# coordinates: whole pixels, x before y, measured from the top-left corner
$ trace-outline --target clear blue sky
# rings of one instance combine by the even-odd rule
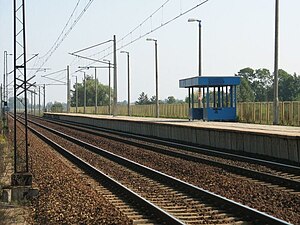
[[[212,0],[162,28],[147,36],[158,40],[159,56],[159,81],[160,91],[159,98],[164,99],[171,95],[183,100],[187,93],[185,89],[179,89],[178,84],[179,79],[198,75],[198,27],[196,23],[187,23],[188,18],[196,18],[202,20],[202,41],[203,75],[233,75],[244,67],[261,68],[266,68],[273,72],[274,56],[274,22],[275,0]],[[124,36],[163,4],[166,0],[95,0],[81,19],[50,59],[44,66],[51,69],[48,73],[60,70],[71,64],[71,73],[89,62],[85,60],[75,61],[68,53],[112,38],[113,33],[117,35],[117,39]],[[27,48],[28,54],[39,53],[39,57],[43,56],[53,44],[63,28],[78,0],[50,0],[31,0],[26,2]],[[280,57],[279,66],[288,72],[300,74],[300,41],[300,0],[280,0]],[[131,60],[131,89],[132,102],[136,101],[139,95],[143,91],[150,97],[155,95],[154,64],[154,43],[145,41],[146,37],[122,49],[130,52]],[[6,49],[10,54],[13,50],[12,0],[0,0],[0,63],[1,81],[3,72],[3,53]],[[187,9],[201,2],[197,0],[170,0],[155,16],[140,29],[133,33],[132,37],[138,36],[177,15]],[[126,55],[118,53],[118,101],[127,100],[127,82]],[[66,101],[66,86],[48,86],[47,91],[46,101]],[[108,84],[108,71],[103,69],[99,73],[100,82]],[[77,17],[88,0],[82,0],[75,14]],[[39,73],[36,79],[37,83],[50,82],[40,77],[46,73]],[[101,47],[85,53],[89,55],[101,51]],[[78,73],[79,80],[82,81],[82,74]],[[27,67],[33,67],[35,60]],[[61,74],[58,78],[62,78],[65,74]],[[12,67],[11,61],[9,65],[11,71]],[[72,78],[73,85],[76,78]],[[92,71],[87,71],[90,75]]]

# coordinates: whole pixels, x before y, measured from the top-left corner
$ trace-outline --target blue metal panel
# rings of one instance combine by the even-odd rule
[[[204,111],[204,120],[209,121],[236,121],[236,108],[234,107],[231,107],[227,108],[205,108]]]
[[[191,120],[195,119],[199,120],[203,120],[204,116],[203,118],[203,108],[190,108],[189,111],[189,119],[193,119]]]
[[[212,86],[210,87],[217,86],[222,86],[239,85],[240,83],[240,77],[238,76],[200,76],[196,77],[194,77],[180,80],[179,82],[179,86],[180,88],[197,87],[201,87]]]

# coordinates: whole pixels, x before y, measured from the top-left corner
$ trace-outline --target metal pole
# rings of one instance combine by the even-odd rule
[[[36,115],[36,91],[34,88],[34,115]]]
[[[16,121],[17,115],[17,81],[16,83],[17,75],[17,67],[17,58],[16,53],[17,55],[17,49],[16,45],[17,43],[16,39],[17,33],[16,28],[17,30],[17,23],[16,25],[17,20],[16,5],[16,0],[14,0],[14,39],[14,173],[18,172],[17,171],[17,139],[16,141],[17,135],[17,130],[16,132],[17,124],[17,119]]]
[[[39,117],[41,114],[41,98],[40,85],[39,88]]]
[[[7,56],[8,56],[7,51],[4,51],[4,68],[3,85],[3,94],[2,98],[3,104],[3,118],[4,126],[7,127],[8,125],[8,111],[7,113],[5,109],[8,109],[8,81],[7,79],[8,75]]]
[[[31,114],[33,114],[33,92],[31,92]]]
[[[111,115],[111,63],[109,60],[109,115]]]
[[[279,45],[279,0],[276,0],[275,7],[275,46],[274,73],[274,100],[273,98],[274,104],[274,116],[273,123],[274,125],[278,125],[279,123],[279,107],[278,88],[278,63]]]
[[[47,111],[46,110],[46,88],[45,90],[46,87],[44,83],[43,88],[44,94],[43,98],[44,96],[43,103],[43,112]]]
[[[159,103],[158,88],[158,59],[157,44],[157,40],[155,40],[155,62],[156,78],[156,118],[159,118]]]
[[[128,77],[128,116],[131,116],[130,107],[130,60],[129,51],[127,54],[127,61]]]
[[[2,106],[3,100],[2,87],[2,83],[0,86],[0,95],[1,105],[0,103],[1,110],[0,108],[1,113],[0,111],[1,115],[0,113],[1,120],[2,122],[2,117],[4,117],[5,116],[3,112],[4,112],[3,109],[3,104]],[[2,125],[2,129],[4,124],[0,124]]]
[[[2,120],[4,124],[1,125],[5,126],[5,113],[4,108],[5,96],[6,90],[5,92],[6,84],[6,80],[5,82],[6,76],[6,70],[7,66],[6,68],[7,58],[7,53],[8,52],[4,51],[4,65],[3,82],[3,88],[1,83],[1,120]]]
[[[26,162],[26,172],[29,172],[28,153],[28,123],[27,114],[28,116],[27,109],[27,68],[26,61],[27,63],[26,54],[27,54],[26,49],[26,41],[25,24],[26,24],[25,19],[25,0],[23,0],[22,2],[23,8],[22,6],[23,22],[23,49],[24,57],[23,55],[24,62],[23,66],[24,70],[24,87],[25,109],[25,116],[24,114],[25,122],[25,144]]]
[[[198,67],[199,72],[199,76],[202,76],[202,59],[201,55],[202,57],[201,51],[202,53],[202,43],[201,38],[202,40],[202,34],[201,32],[202,28],[201,24],[201,20],[198,21],[199,27],[199,54],[198,52],[199,56],[199,69]],[[201,106],[201,98],[202,96],[201,89],[199,86],[198,97],[198,108],[202,107]]]
[[[78,113],[78,88],[77,75],[76,78],[76,113]]]
[[[70,113],[70,85],[69,70],[69,66],[67,66],[67,113]]]
[[[113,99],[114,103],[113,108],[113,116],[117,116],[117,65],[116,48],[116,35],[114,35],[113,38],[113,43],[114,59],[114,94]]]
[[[5,71],[6,81],[6,85],[5,89],[6,91],[5,95],[5,99],[7,107],[8,107],[8,99],[9,101],[8,94],[8,71],[7,56],[7,52],[6,55],[6,66]],[[5,125],[7,128],[8,124],[7,124],[8,122],[8,110],[6,113]]]
[[[2,99],[4,103],[6,100],[6,81],[7,65],[7,51],[4,51],[4,67],[3,82],[3,92]],[[2,105],[2,102],[1,103]]]
[[[97,74],[96,73],[97,69],[95,67],[95,114],[97,114],[97,107],[98,109],[97,105],[97,101],[99,100],[97,100],[98,96],[98,92],[97,88],[98,84],[97,79]]]
[[[86,74],[84,71],[84,115],[86,112]]]
[[[202,53],[201,55],[202,51],[202,40],[201,42],[202,37],[201,28],[202,30],[201,21],[201,20],[198,21],[199,27],[199,69],[198,67],[199,71],[199,76],[202,76]]]

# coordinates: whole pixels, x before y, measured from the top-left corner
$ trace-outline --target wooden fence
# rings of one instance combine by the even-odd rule
[[[237,108],[238,121],[242,122],[264,124],[273,124],[273,102],[248,102],[246,103],[238,103]],[[280,117],[279,121],[281,125],[285,125],[300,126],[300,102],[280,102],[279,106],[280,114],[279,112]],[[188,104],[185,103],[181,104],[160,104],[160,117],[167,118],[188,118]],[[131,105],[131,116],[148,117],[155,117],[155,105]],[[127,114],[127,105],[119,105],[117,111],[117,115],[126,116]],[[97,110],[97,114],[109,115],[109,110],[108,106],[99,106]],[[86,107],[86,113],[91,114],[95,114],[95,107]],[[78,112],[82,114],[84,110],[83,107],[78,107]],[[71,107],[71,112],[75,112],[75,107]]]

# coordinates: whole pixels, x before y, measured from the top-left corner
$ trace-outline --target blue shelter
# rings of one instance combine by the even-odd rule
[[[180,80],[179,85],[180,88],[188,88],[189,110],[189,119],[196,119],[208,121],[236,121],[236,86],[240,84],[240,77],[236,76],[199,76]],[[194,88],[200,91],[199,92],[197,104],[198,107],[195,107],[195,101]]]

